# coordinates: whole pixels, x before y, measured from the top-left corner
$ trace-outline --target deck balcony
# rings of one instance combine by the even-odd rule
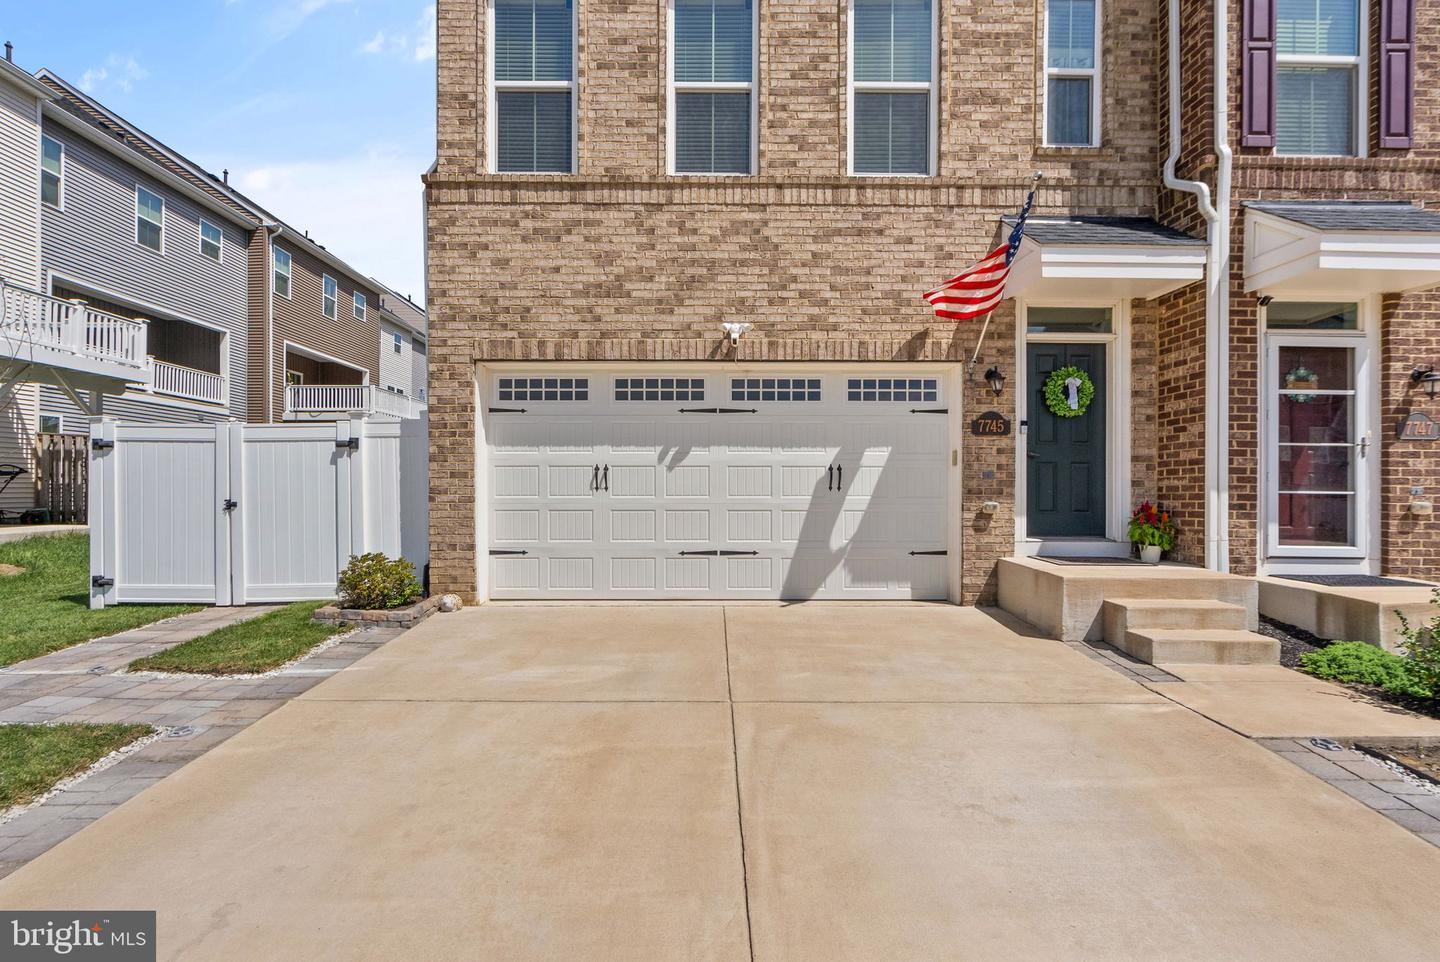
[[[156,394],[211,404],[224,404],[227,399],[226,379],[223,375],[149,357],[147,361],[150,372],[150,390]]]
[[[344,417],[354,413],[387,415],[402,419],[417,419],[426,406],[424,402],[368,384],[346,385],[293,385],[286,386],[284,415],[286,420],[331,420]]]
[[[0,365],[5,383],[24,382],[50,383],[71,390],[85,390],[116,394],[129,385],[147,381],[147,322],[142,319],[128,318],[98,310],[81,302],[57,298],[0,281]]]

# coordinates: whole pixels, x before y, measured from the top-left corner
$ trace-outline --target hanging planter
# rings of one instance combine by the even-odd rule
[[[1047,407],[1051,413],[1058,417],[1077,417],[1084,414],[1094,399],[1095,385],[1087,373],[1074,365],[1057,369],[1049,375],[1044,384],[1044,396]]]

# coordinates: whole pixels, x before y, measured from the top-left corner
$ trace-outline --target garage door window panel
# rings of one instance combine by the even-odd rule
[[[703,401],[705,397],[704,378],[664,377],[615,378],[614,400],[618,402],[646,402]]]
[[[734,378],[731,382],[731,401],[818,402],[822,400],[821,380],[817,378]]]
[[[497,396],[499,401],[554,402],[588,401],[589,397],[589,378],[525,377],[503,377],[498,379]]]
[[[934,378],[852,378],[847,381],[847,399],[853,402],[900,402],[913,403],[936,402],[938,398],[938,380]]]

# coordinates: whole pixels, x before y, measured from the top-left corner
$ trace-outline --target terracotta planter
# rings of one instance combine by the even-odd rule
[[[1163,552],[1162,548],[1158,546],[1148,545],[1140,545],[1140,554],[1142,562],[1146,564],[1157,565],[1160,563]]]

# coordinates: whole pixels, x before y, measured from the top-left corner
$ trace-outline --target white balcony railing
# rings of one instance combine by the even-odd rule
[[[226,402],[226,379],[221,375],[159,360],[152,357],[148,359],[151,369],[151,386],[154,393],[203,402],[221,404]]]
[[[138,379],[145,367],[147,323],[143,320],[121,317],[93,309],[78,301],[63,300],[0,281],[0,353],[33,362],[84,370],[94,370],[96,361],[107,366],[103,373],[124,376],[127,372],[110,367],[132,368]]]
[[[381,389],[374,385],[287,385],[285,397],[286,416],[295,415],[313,417],[340,415],[356,412],[367,414],[384,414],[406,419],[416,418],[426,405],[414,399]]]

